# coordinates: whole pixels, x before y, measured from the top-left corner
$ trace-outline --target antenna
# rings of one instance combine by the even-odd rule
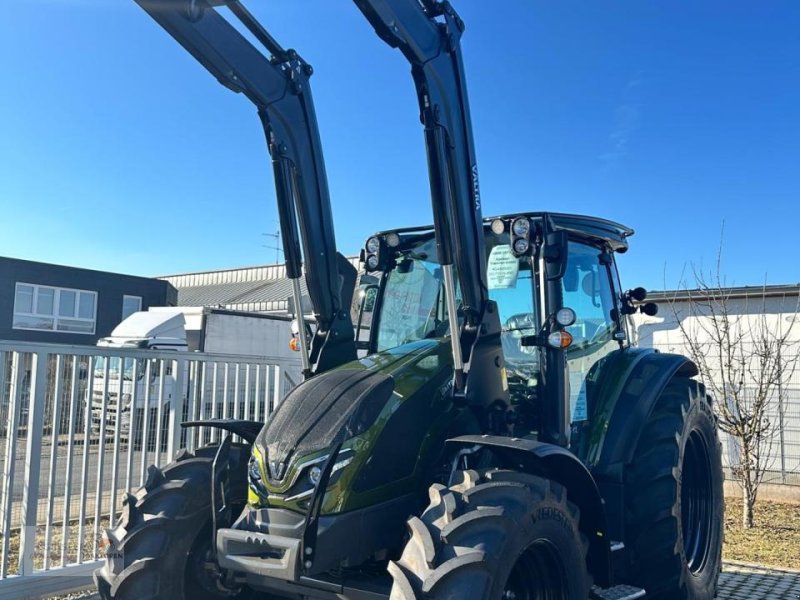
[[[262,248],[263,247],[270,249],[275,250],[275,264],[279,264],[281,261],[281,256],[283,253],[283,249],[281,246],[281,232],[279,227],[275,233],[262,233],[262,235],[271,238],[272,244],[262,244]]]

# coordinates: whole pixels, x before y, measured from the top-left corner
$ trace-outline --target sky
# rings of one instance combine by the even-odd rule
[[[800,283],[797,246],[800,193],[800,4],[794,0],[666,2],[647,1],[452,0],[468,27],[462,39],[485,215],[541,210],[590,214],[622,222],[636,230],[629,252],[619,259],[624,286],[675,287],[689,264],[712,269],[722,240],[723,271],[729,284]],[[276,214],[271,168],[257,112],[247,99],[224,88],[131,0],[3,0],[0,28],[0,255],[147,276],[275,263]],[[423,138],[412,80],[402,55],[381,42],[352,2],[327,0],[252,0],[246,5],[284,46],[296,48],[315,69],[312,85],[324,150],[339,250],[354,255],[373,231],[432,222]]]

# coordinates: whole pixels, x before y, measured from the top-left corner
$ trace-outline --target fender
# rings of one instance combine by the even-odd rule
[[[252,446],[265,423],[256,421],[233,419],[208,419],[210,420],[188,421],[182,422],[181,426],[185,428],[192,427],[208,427],[221,429],[232,433],[239,436]]]
[[[608,361],[601,365],[597,378],[596,396],[592,400],[593,407],[591,419],[588,448],[584,460],[593,473],[606,472],[616,465],[629,463],[632,459],[644,426],[663,390],[675,376],[690,377],[698,374],[697,366],[688,358],[680,355],[661,353],[651,349],[628,348],[610,356]]]
[[[651,349],[629,348],[615,352],[597,364],[598,373],[588,376],[596,381],[588,389],[591,415],[585,440],[587,445],[585,452],[579,452],[583,461],[588,467],[602,495],[609,534],[613,540],[625,540],[625,468],[631,462],[645,425],[664,389],[674,377],[692,377],[698,372],[695,364],[684,356],[660,353]]]
[[[487,448],[499,461],[502,466],[551,479],[565,486],[568,491],[569,499],[579,507],[581,512],[581,528],[590,542],[587,563],[596,583],[609,588],[612,584],[612,573],[610,547],[603,504],[599,491],[589,471],[574,454],[559,446],[527,439],[485,435],[467,435],[449,439],[445,442],[451,446],[479,446]]]

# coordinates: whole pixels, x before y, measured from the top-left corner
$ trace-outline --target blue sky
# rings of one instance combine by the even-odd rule
[[[636,229],[631,251],[620,260],[624,285],[674,286],[686,263],[713,264],[725,221],[725,272],[733,284],[800,282],[796,251],[800,189],[800,3],[772,1],[661,2],[640,0],[594,1],[453,0],[468,26],[463,40],[485,214],[540,210],[588,213],[618,220]],[[224,89],[131,0],[5,0],[0,25],[0,190],[0,255],[146,275],[242,266],[275,261],[266,236],[277,228],[271,170],[257,114],[245,98]],[[426,165],[412,82],[402,56],[381,43],[352,3],[324,0],[251,0],[248,6],[283,45],[296,48],[316,68],[312,82],[325,152],[340,250],[353,254],[374,230],[431,222]]]

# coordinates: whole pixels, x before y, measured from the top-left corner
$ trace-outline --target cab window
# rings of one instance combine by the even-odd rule
[[[603,262],[604,251],[598,247],[570,240],[566,270],[562,281],[563,306],[574,309],[577,318],[575,323],[567,329],[573,337],[573,343],[567,350],[572,422],[587,420],[586,387],[586,376],[596,362],[618,347],[614,335],[617,330],[615,297],[612,288],[610,267]]]

